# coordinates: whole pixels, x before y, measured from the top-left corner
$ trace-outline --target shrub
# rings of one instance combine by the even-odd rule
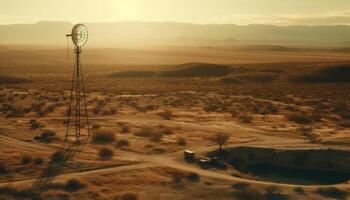
[[[152,132],[151,136],[151,140],[155,142],[160,142],[163,136],[163,133],[159,132]]]
[[[200,180],[200,176],[196,173],[192,172],[190,173],[186,176],[187,181],[188,180],[194,182],[198,182]]]
[[[26,155],[22,157],[22,164],[27,165],[25,164],[29,164],[32,160],[32,157],[30,155]]]
[[[6,167],[4,163],[0,162],[0,175],[2,175],[6,174]]]
[[[299,124],[308,124],[312,123],[312,121],[311,117],[305,114],[292,114],[288,116],[288,120],[292,121]]]
[[[239,117],[240,121],[244,123],[251,123],[253,119],[251,116],[247,115],[243,115]]]
[[[159,115],[164,119],[167,120],[171,120],[173,118],[173,114],[172,111],[168,110],[164,110],[166,111],[160,113]]]
[[[281,194],[281,190],[275,186],[270,186],[266,188],[264,196],[265,199],[274,200],[285,200],[289,199],[285,195]]]
[[[127,125],[123,124],[125,125],[121,125],[121,132],[124,133],[129,133],[130,131],[130,129]]]
[[[165,128],[163,131],[163,134],[166,135],[171,135],[175,132],[173,130],[169,128]]]
[[[113,157],[114,153],[112,149],[104,147],[105,148],[101,148],[98,153],[99,157],[103,160],[109,160]]]
[[[92,129],[100,129],[102,127],[98,124],[93,124],[92,127]]]
[[[295,192],[301,195],[305,195],[305,192],[303,188],[299,187],[295,187],[294,190]]]
[[[40,165],[44,163],[44,159],[40,157],[36,157],[34,160],[34,164],[36,165]]]
[[[232,185],[232,188],[238,190],[247,190],[245,189],[249,188],[250,185],[248,183],[238,182],[240,183],[236,183]]]
[[[152,133],[152,129],[148,128],[143,128],[138,132],[134,134],[141,137],[150,137]]]
[[[44,127],[43,125],[36,120],[32,120],[30,121],[31,127],[31,129],[34,130],[39,128]]]
[[[85,188],[85,184],[80,181],[79,179],[73,178],[71,179],[70,179],[66,182],[65,189],[68,191],[77,191],[83,188],[84,186]]]
[[[218,133],[212,138],[211,139],[212,141],[219,145],[219,150],[222,150],[222,146],[226,144],[230,137],[227,133]]]
[[[60,163],[58,162],[63,162],[65,158],[64,153],[61,151],[57,151],[53,153],[51,157],[51,161],[53,162]]]
[[[245,188],[247,189],[239,190],[235,191],[233,194],[237,199],[248,200],[257,200],[264,199],[264,196],[262,192],[255,188]]]
[[[343,191],[335,187],[328,187],[324,188],[319,188],[316,192],[323,196],[328,198],[341,199],[346,199],[348,195],[349,194],[345,191]]]
[[[185,138],[183,137],[178,137],[177,140],[177,144],[182,146],[186,146],[187,144],[187,142]]]
[[[181,173],[179,172],[175,172],[171,174],[172,181],[176,184],[180,184],[182,180],[184,177],[185,176]]]
[[[156,148],[152,149],[153,153],[158,154],[162,154],[166,152],[167,151],[163,148]]]
[[[92,135],[92,142],[96,143],[105,144],[112,143],[116,141],[115,133],[109,130],[103,129],[97,129],[99,130],[95,130]]]
[[[138,200],[138,198],[136,194],[134,193],[127,192],[129,193],[124,193],[121,197],[122,200]]]
[[[121,139],[117,141],[116,146],[119,147],[129,146],[130,144],[128,140],[126,139]]]

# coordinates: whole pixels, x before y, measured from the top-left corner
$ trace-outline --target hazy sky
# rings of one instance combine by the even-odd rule
[[[284,25],[295,24],[318,25],[350,24],[350,0],[0,0],[0,24],[21,23],[31,23],[42,20],[66,21],[77,22],[104,22],[127,21],[169,21],[199,23],[224,23],[247,24],[273,24]]]

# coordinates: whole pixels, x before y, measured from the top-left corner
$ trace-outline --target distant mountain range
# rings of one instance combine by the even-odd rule
[[[109,47],[113,47],[161,45],[190,45],[231,44],[259,43],[266,44],[293,44],[316,45],[350,45],[350,26],[284,26],[262,25],[245,25],[245,26],[229,24],[218,25],[214,24],[201,25],[197,24],[166,22],[117,22],[115,23],[88,23],[89,35],[89,46]],[[73,24],[66,22],[49,22],[44,21],[34,24],[26,24],[0,25],[0,44],[20,44],[43,45],[57,45],[64,46],[66,43],[65,34],[70,32]]]

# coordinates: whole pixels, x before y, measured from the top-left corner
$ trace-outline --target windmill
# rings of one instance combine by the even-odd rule
[[[88,113],[86,95],[84,81],[83,72],[81,66],[81,62],[80,55],[82,52],[82,47],[87,43],[88,37],[88,32],[87,27],[83,24],[76,24],[72,29],[71,34],[66,34],[67,42],[70,36],[74,45],[75,60],[75,64],[73,72],[72,82],[70,94],[69,104],[67,112],[67,127],[66,131],[65,142],[73,142],[77,143],[86,142],[90,136],[90,130]]]

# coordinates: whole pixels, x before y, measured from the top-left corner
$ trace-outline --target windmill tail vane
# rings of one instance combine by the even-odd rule
[[[88,32],[86,26],[82,24],[76,24],[73,28],[71,33],[66,35],[67,39],[71,36],[74,46],[75,60],[75,64],[73,72],[69,102],[67,113],[67,126],[65,138],[65,141],[81,143],[79,142],[87,142],[87,141],[91,134],[89,120],[87,103],[85,86],[83,73],[81,65],[81,60],[80,55],[82,51],[82,47],[86,44],[88,37]],[[68,45],[67,47],[67,53],[68,51]],[[68,58],[68,52],[67,55]]]

